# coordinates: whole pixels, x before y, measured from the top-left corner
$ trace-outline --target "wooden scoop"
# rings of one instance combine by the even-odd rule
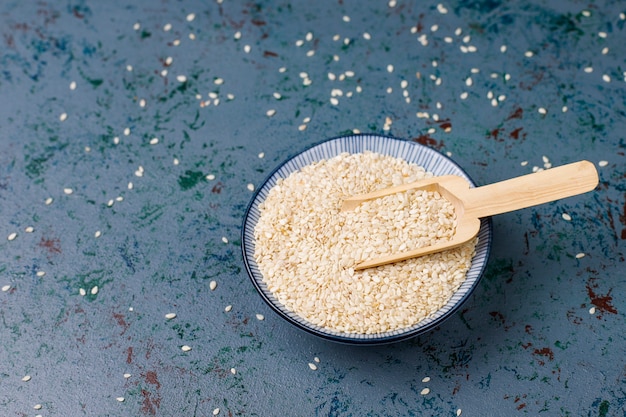
[[[342,211],[352,210],[362,202],[413,189],[436,191],[453,204],[457,219],[456,233],[451,240],[433,245],[361,262],[354,267],[355,271],[401,261],[457,247],[469,241],[477,235],[479,231],[481,218],[529,207],[584,193],[592,190],[598,185],[598,175],[594,165],[588,161],[581,161],[472,189],[464,178],[452,175],[436,177],[347,198],[343,202]]]

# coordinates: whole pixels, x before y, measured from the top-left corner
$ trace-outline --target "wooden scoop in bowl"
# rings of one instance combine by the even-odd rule
[[[466,179],[452,175],[437,177],[346,198],[343,202],[342,211],[352,210],[362,202],[413,189],[418,189],[438,192],[454,206],[457,219],[456,232],[451,240],[433,245],[390,255],[362,262],[356,265],[354,269],[359,270],[397,262],[457,247],[469,241],[478,234],[480,227],[480,218],[513,211],[592,191],[598,185],[598,175],[594,165],[588,161],[580,161],[558,167],[471,189]]]

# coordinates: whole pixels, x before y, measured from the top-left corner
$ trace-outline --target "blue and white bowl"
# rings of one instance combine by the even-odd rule
[[[242,229],[242,248],[244,263],[253,284],[270,307],[287,321],[303,330],[323,338],[339,342],[364,345],[388,343],[407,339],[423,333],[439,325],[456,311],[475,289],[486,267],[492,240],[492,223],[490,219],[482,219],[476,252],[465,280],[446,305],[429,317],[410,327],[377,334],[344,333],[331,330],[313,324],[284,307],[267,288],[254,257],[255,247],[254,231],[260,216],[259,206],[266,198],[270,190],[277,182],[305,166],[317,161],[334,157],[342,153],[359,153],[370,151],[399,158],[423,167],[436,176],[445,175],[455,175],[465,178],[472,186],[476,186],[466,172],[448,157],[435,150],[411,141],[373,134],[357,134],[329,139],[313,146],[288,159],[274,170],[256,191],[245,213]]]

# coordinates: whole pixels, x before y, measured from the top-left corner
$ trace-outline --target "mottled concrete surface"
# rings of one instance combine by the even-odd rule
[[[366,416],[626,416],[625,150],[626,146],[626,5],[617,1],[337,1],[119,1],[72,0],[57,2],[4,0],[0,9],[0,416]],[[247,184],[258,185],[279,162],[308,145],[353,130],[386,134],[417,141],[450,154],[480,185],[581,159],[595,162],[602,180],[596,192],[494,218],[494,247],[485,277],[461,310],[439,328],[414,340],[386,346],[359,348],[326,342],[295,330],[265,306],[243,270],[239,239],[242,217],[252,194]]]

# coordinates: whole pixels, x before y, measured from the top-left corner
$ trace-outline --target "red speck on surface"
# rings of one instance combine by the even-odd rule
[[[498,320],[499,321],[504,324],[505,320],[503,315],[499,312],[495,311],[494,312],[490,312],[489,315],[493,317],[493,318]]]
[[[60,240],[57,238],[48,238],[42,237],[38,245],[40,247],[48,252],[48,254],[59,254],[63,251],[61,251]]]
[[[531,334],[533,329],[531,325],[526,325],[525,327],[525,331],[527,334]]]
[[[223,184],[222,182],[218,182],[212,187],[211,192],[216,194],[220,194],[223,188]]]
[[[123,328],[123,330],[121,334],[122,335],[126,332],[129,326],[129,324],[125,321],[125,317],[123,314],[119,313],[113,313],[113,316],[117,323],[117,324]]]
[[[266,25],[266,22],[262,20],[254,19],[252,19],[251,22],[253,25],[258,26],[262,26]]]
[[[141,411],[147,415],[156,415],[157,411],[160,407],[160,403],[161,399],[159,397],[153,398],[150,392],[142,389],[141,392],[143,399]]]
[[[77,9],[78,8],[73,8],[73,15],[78,18],[81,19],[85,18],[84,17],[84,14],[80,13]]]
[[[504,140],[498,137],[503,130],[502,128],[497,128],[490,131],[487,137],[489,138],[493,138],[495,140],[500,142]]]
[[[547,357],[550,361],[554,360],[554,354],[552,350],[548,347],[545,347],[540,349],[536,349],[533,351],[533,355]],[[545,361],[540,359],[537,359],[539,364],[541,365],[545,365]]]
[[[412,139],[413,141],[425,146],[428,146],[436,149],[439,150],[444,147],[444,145],[443,141],[438,141],[430,136],[428,135],[420,135],[419,137],[413,138]]]
[[[521,107],[517,107],[517,108],[513,110],[506,120],[517,119],[522,119],[523,115],[523,110]]]
[[[132,358],[133,356],[133,347],[128,347],[127,350],[127,355],[126,362],[127,364],[131,364],[133,360]]]
[[[509,136],[514,139],[519,139],[520,137],[520,132],[524,129],[521,127],[510,132]],[[526,133],[521,133],[521,137],[524,138],[526,137]]]
[[[616,308],[612,304],[613,297],[610,295],[612,290],[611,288],[605,295],[598,295],[595,291],[598,287],[598,285],[595,278],[591,278],[588,282],[586,286],[588,294],[592,304],[603,313],[608,313],[617,314],[618,312]]]
[[[515,408],[518,410],[520,410],[526,407],[526,403],[522,403],[520,404]]]
[[[279,56],[276,52],[265,50],[263,54],[264,57],[277,57]]]
[[[144,378],[148,384],[156,385],[156,389],[160,389],[161,385],[158,379],[157,373],[154,371],[148,371],[144,376]]]

